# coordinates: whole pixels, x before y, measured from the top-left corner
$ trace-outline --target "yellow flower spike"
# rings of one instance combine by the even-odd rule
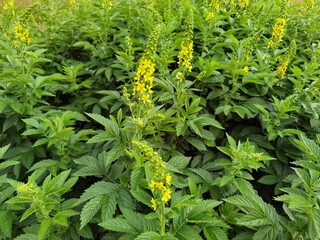
[[[165,178],[166,184],[171,185],[172,176],[168,173],[169,174],[166,174]]]
[[[165,188],[167,189],[164,191],[161,201],[162,199],[162,202],[167,203],[171,198],[171,190],[169,188]]]
[[[156,200],[153,198],[152,197],[151,202],[152,206],[151,206],[153,210],[156,210],[157,206]]]
[[[285,31],[286,19],[283,17],[277,19],[275,24],[274,24],[271,38],[269,42],[268,47],[271,47],[282,41],[282,38]]]
[[[277,67],[276,73],[279,77],[283,77],[286,71],[289,64],[289,60],[285,60],[281,65]]]
[[[153,191],[155,190],[156,183],[152,180],[149,184],[149,186],[152,192]]]
[[[178,57],[179,61],[178,62],[179,66],[184,66],[190,73],[192,69],[191,62],[191,61],[193,57],[193,43],[191,40],[188,45],[184,40],[181,44],[181,50],[179,53]]]
[[[248,72],[249,71],[249,67],[247,66],[246,65],[243,69],[244,72]]]
[[[160,190],[166,187],[164,185],[163,183],[164,182],[159,182],[157,183],[155,188]]]

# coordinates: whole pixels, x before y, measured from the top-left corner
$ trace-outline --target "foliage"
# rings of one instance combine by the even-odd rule
[[[295,1],[201,0],[105,0],[89,1],[83,0],[57,1],[41,0],[24,8],[19,8],[14,0],[4,0],[0,15],[0,127],[1,131],[0,164],[0,239],[32,240],[83,239],[120,239],[187,240],[208,239],[259,240],[320,239],[320,210],[318,197],[320,189],[320,103],[319,88],[320,44],[318,30],[320,13],[317,1],[306,0],[299,3]]]

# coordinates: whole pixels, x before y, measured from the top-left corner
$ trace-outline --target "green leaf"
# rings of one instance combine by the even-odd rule
[[[110,164],[116,160],[118,159],[125,154],[125,150],[126,150],[123,146],[119,144],[115,144],[109,152],[108,150],[107,157],[105,160],[105,165],[109,165]]]
[[[87,143],[94,144],[92,143],[97,143],[104,142],[114,139],[114,138],[115,137],[110,134],[106,132],[101,132],[103,133],[99,133],[88,140]]]
[[[104,228],[108,230],[114,231],[116,232],[133,233],[137,233],[136,229],[125,219],[117,218],[113,219],[107,220],[99,224],[97,224]]]
[[[73,174],[75,176],[102,176],[107,173],[105,171],[104,159],[97,159],[94,157],[86,155],[78,159],[74,160],[75,163],[83,166],[78,171]]]
[[[255,190],[254,189],[250,182],[244,179],[239,178],[235,178],[234,181],[235,184],[239,190],[242,194],[250,192],[254,193]]]
[[[84,238],[87,239],[93,239],[93,235],[90,227],[89,226],[86,226],[80,230],[79,228],[79,235]]]
[[[13,239],[15,240],[38,240],[38,235],[29,233],[24,234],[20,235],[17,237]]]
[[[33,147],[41,146],[42,145],[48,143],[48,139],[46,138],[40,138],[42,139],[38,139],[33,145]]]
[[[145,232],[141,234],[134,239],[135,240],[162,240],[161,235],[157,234],[159,233],[153,232]]]
[[[211,184],[213,182],[213,178],[210,172],[204,169],[200,168],[196,169],[192,168],[188,169],[195,173],[199,176],[206,182]]]
[[[192,145],[200,151],[204,151],[207,150],[205,145],[200,139],[193,137],[186,137],[185,139]]]
[[[174,169],[179,170],[185,169],[189,164],[191,159],[191,157],[182,156],[182,155],[180,156],[175,156],[170,159],[167,164],[171,165]]]
[[[112,134],[114,137],[119,136],[119,129],[116,123],[111,120],[106,118],[99,114],[91,113],[86,113],[87,115],[97,122],[104,126],[106,131],[112,133]]]
[[[53,226],[53,220],[51,218],[47,218],[43,220],[42,220],[38,234],[38,238],[36,239],[40,240],[44,240],[48,237],[47,236],[50,232]]]
[[[177,136],[182,136],[180,135],[184,136],[188,128],[188,125],[184,122],[179,122],[178,124],[177,122],[176,128],[176,132]]]
[[[136,190],[132,190],[131,193],[135,199],[139,201],[147,206],[151,207],[151,199],[152,197],[145,191],[138,189],[134,189]]]
[[[113,194],[113,192],[116,192],[120,186],[116,184],[111,183],[102,181],[98,181],[100,182],[97,182],[92,185],[87,189],[85,191],[81,196],[77,203],[78,204],[79,204],[88,200],[95,197],[107,194]]]
[[[204,234],[207,240],[228,240],[227,234],[226,231],[218,227],[209,226],[204,228]]]
[[[48,159],[43,160],[38,162],[33,165],[32,166],[29,170],[29,171],[33,171],[37,169],[48,169],[55,166],[58,166],[59,162],[54,160]]]
[[[206,126],[212,126],[219,129],[224,129],[224,127],[216,120],[215,120],[213,116],[206,114],[207,115],[203,115],[194,119],[194,123],[195,121],[198,125],[199,123],[201,127]]]
[[[117,207],[117,202],[118,196],[117,194],[114,194],[110,195],[104,195],[101,201],[101,220],[104,221],[111,219],[112,219],[116,211]]]
[[[5,153],[6,153],[10,146],[10,144],[9,144],[5,146],[0,148],[0,159],[2,159]]]
[[[316,161],[316,162],[320,162],[320,148],[316,143],[315,141],[309,139],[304,136],[301,135],[299,138],[300,138],[300,140],[294,139],[294,141],[299,149],[303,151],[310,159]]]
[[[197,230],[193,227],[191,227],[184,225],[184,226],[180,228],[177,232],[181,237],[183,237],[184,240],[202,240],[201,236],[199,234],[199,230]]]
[[[33,205],[25,211],[22,216],[20,220],[20,222],[24,220],[38,210],[36,207],[36,206]]]
[[[138,167],[140,168],[135,168],[131,173],[130,179],[131,189],[136,189],[139,185],[143,179],[144,173],[144,168],[142,167]]]
[[[258,181],[260,183],[268,185],[273,185],[278,183],[279,182],[279,178],[277,176],[273,175],[264,175],[266,176],[262,176]]]
[[[190,126],[190,127],[194,133],[195,133],[202,138],[203,138],[203,131],[202,127],[198,122],[197,124],[196,120],[191,120],[186,123]]]
[[[262,239],[267,240],[271,240],[278,239],[278,237],[277,237],[279,232],[274,228],[270,226],[262,226],[262,227],[258,229],[258,231],[254,234],[253,239],[254,240],[260,240]]]
[[[53,221],[57,224],[67,227],[69,226],[68,222],[68,218],[74,216],[78,214],[79,213],[75,211],[70,209],[66,209],[68,210],[64,210],[60,211],[56,214],[55,215],[53,219]]]
[[[99,210],[101,208],[102,202],[101,204],[102,196],[103,195],[101,195],[91,199],[91,200],[86,203],[82,209],[80,216],[80,229],[81,229],[91,221],[91,220]]]
[[[7,210],[8,211],[0,211],[0,220],[1,218],[0,230],[2,234],[5,238],[11,238],[12,230],[13,213],[12,212]]]
[[[20,164],[20,162],[12,160],[7,160],[7,161],[0,163],[0,170],[5,169],[5,168],[19,164]]]

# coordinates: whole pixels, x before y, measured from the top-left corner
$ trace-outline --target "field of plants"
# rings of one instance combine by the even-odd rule
[[[320,239],[320,5],[319,1],[259,0],[54,0],[25,1],[3,0],[0,7],[0,239],[31,240],[75,240],[86,239],[109,240],[314,240]]]

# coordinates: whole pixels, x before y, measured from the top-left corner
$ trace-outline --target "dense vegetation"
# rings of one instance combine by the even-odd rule
[[[307,0],[298,3],[287,0],[100,0],[93,1],[79,0],[43,0],[21,9],[11,0],[4,0],[0,14],[0,140],[0,239],[33,240],[83,239],[190,240],[206,239],[213,240],[262,240],[320,239],[320,101],[319,91],[320,85],[320,9],[317,1]]]

